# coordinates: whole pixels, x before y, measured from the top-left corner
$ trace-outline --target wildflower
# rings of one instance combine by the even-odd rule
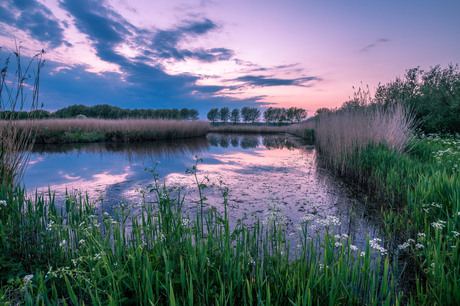
[[[403,244],[398,246],[398,249],[403,250],[404,250],[409,247],[410,247],[410,244],[406,242],[404,243]]]
[[[418,249],[423,249],[424,247],[425,246],[419,243],[418,243],[414,246]]]
[[[327,215],[325,219],[321,219],[316,221],[318,223],[324,226],[325,227],[329,227],[335,225],[340,225],[340,220],[336,217],[331,215]]]
[[[431,223],[432,227],[434,227],[436,229],[441,229],[445,227],[443,223],[442,225],[442,222],[439,222],[442,220],[438,220],[438,222],[435,222]]]
[[[343,233],[342,235],[341,233],[342,238],[344,239],[348,239],[348,235]]]
[[[410,238],[406,241],[409,243],[414,243],[415,241],[415,240]]]
[[[67,243],[67,242],[64,238],[60,243],[59,245],[61,248],[65,246]]]
[[[360,254],[360,257],[364,257],[366,254],[363,250]]]
[[[7,206],[7,202],[4,200],[0,200],[0,206],[5,206],[6,207]]]
[[[315,215],[311,214],[306,214],[306,215],[301,217],[300,220],[300,222],[305,223],[307,222],[315,219]]]
[[[460,236],[460,233],[456,231],[451,231],[454,236],[456,237]]]
[[[337,240],[340,240],[341,238],[341,236],[337,234],[333,237]]]
[[[342,243],[340,242],[335,242],[335,247],[341,247],[342,245]]]
[[[24,278],[25,283],[26,282],[30,282],[32,279],[34,275],[32,274],[28,275],[27,274]]]
[[[183,227],[187,227],[189,225],[190,221],[190,220],[186,218],[182,218],[181,222]]]
[[[94,257],[95,260],[101,259],[102,253],[101,251],[101,253],[97,253]]]
[[[358,249],[358,247],[354,245],[350,245],[350,249],[353,251],[357,251]]]
[[[420,238],[425,238],[426,236],[426,234],[424,233],[419,233],[416,235]]]
[[[209,257],[206,257],[206,261],[207,265],[210,265],[210,261]]]
[[[369,243],[372,249],[373,249],[380,252],[382,255],[386,255],[387,252],[388,251],[377,243],[381,241],[381,239],[379,238],[373,238]]]
[[[84,238],[83,240],[82,238],[80,241],[79,239],[79,244],[84,244],[85,242]]]

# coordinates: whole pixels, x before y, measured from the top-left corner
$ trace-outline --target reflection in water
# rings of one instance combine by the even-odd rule
[[[354,244],[363,245],[366,241],[366,232],[371,238],[377,235],[379,223],[370,217],[367,207],[338,182],[336,178],[317,165],[316,150],[311,146],[307,146],[298,139],[282,135],[232,135],[210,134],[206,138],[202,138],[129,144],[81,144],[56,146],[44,145],[35,147],[24,180],[27,187],[46,192],[49,186],[52,191],[56,191],[58,200],[63,198],[66,189],[86,191],[92,199],[97,199],[101,193],[104,199],[104,208],[110,205],[118,204],[124,199],[130,202],[142,201],[142,196],[135,190],[144,188],[153,182],[153,175],[144,169],[154,167],[159,162],[155,169],[156,174],[168,186],[183,186],[186,199],[184,204],[192,216],[196,211],[196,202],[198,195],[192,178],[184,172],[195,164],[194,156],[199,156],[204,162],[198,166],[198,175],[210,177],[212,183],[221,184],[229,188],[228,203],[232,222],[242,218],[246,224],[253,224],[257,219],[264,220],[272,218],[274,210],[278,213],[288,232],[297,234],[296,227],[307,214],[314,216],[315,220],[327,219],[328,214],[338,217],[341,223],[337,232],[350,235]],[[210,187],[205,190],[208,203],[219,211],[223,210],[221,193],[217,187]],[[153,203],[153,198],[147,194],[145,199]]]

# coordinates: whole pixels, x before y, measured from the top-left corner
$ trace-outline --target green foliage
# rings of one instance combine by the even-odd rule
[[[198,305],[221,304],[363,304],[396,304],[402,296],[396,291],[388,260],[372,259],[369,242],[361,257],[347,240],[337,241],[333,232],[327,231],[324,237],[307,239],[308,222],[303,223],[298,233],[301,246],[291,258],[286,229],[275,221],[266,225],[258,222],[249,227],[238,221],[236,228],[230,228],[226,206],[228,190],[222,189],[224,212],[220,214],[208,204],[202,195],[197,202],[197,215],[193,218],[185,214],[180,188],[169,189],[156,181],[145,191],[155,194],[155,201],[135,206],[123,204],[111,215],[97,208],[96,203],[89,203],[85,198],[69,195],[64,203],[56,205],[52,196],[47,200],[38,194],[34,200],[25,199],[23,191],[19,189],[7,193],[1,188],[0,199],[7,199],[0,207],[0,286],[1,290],[0,303],[78,304],[185,304]],[[206,187],[206,181],[198,177],[196,165],[188,172],[195,178],[199,192]]]
[[[240,113],[239,109],[236,108],[232,110],[230,118],[231,118],[231,121],[235,124],[240,121]]]
[[[307,112],[305,109],[294,107],[288,109],[284,108],[278,108],[270,107],[263,112],[264,120],[268,123],[279,123],[288,122],[293,123],[294,121],[299,122],[306,118]]]
[[[260,115],[260,111],[258,108],[244,107],[241,110],[241,116],[244,122],[249,122],[253,123],[259,119]]]
[[[219,113],[220,119],[221,121],[226,122],[230,119],[230,111],[228,107],[224,107],[222,108],[221,108]]]
[[[219,115],[219,110],[218,108],[214,108],[210,110],[207,114],[207,116],[208,120],[212,121],[214,123],[217,119],[218,121]]]
[[[75,118],[80,115],[83,115],[89,118],[113,119],[136,118],[168,119],[185,120],[198,120],[199,112],[195,109],[191,109],[183,108],[179,110],[175,108],[171,109],[124,109],[106,104],[102,105],[89,106],[81,105],[74,105],[66,107],[57,111],[50,116],[53,118]]]
[[[419,67],[407,70],[404,78],[396,78],[396,80],[383,85],[380,84],[376,90],[375,97],[375,103],[386,106],[398,103],[402,103],[411,107],[419,123],[419,128],[426,133],[440,133],[445,132],[456,133],[460,133],[460,71],[458,65],[451,65],[443,69],[439,66],[436,66],[427,71],[422,70]]]

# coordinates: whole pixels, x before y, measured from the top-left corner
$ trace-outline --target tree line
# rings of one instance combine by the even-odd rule
[[[376,89],[374,96],[371,96],[369,89],[360,89],[356,91],[353,98],[343,103],[341,107],[337,109],[320,108],[316,111],[316,115],[334,111],[344,111],[350,109],[362,108],[379,106],[384,108],[392,106],[399,103],[407,107],[415,117],[417,124],[417,128],[426,133],[460,133],[460,70],[458,65],[450,65],[446,68],[442,68],[438,65],[426,71],[419,67],[408,69],[403,77],[397,77],[396,79],[385,84],[379,84]]]
[[[26,119],[31,117],[39,119],[54,118],[71,118],[82,117],[108,119],[139,118],[167,119],[184,120],[198,120],[199,116],[198,110],[185,108],[179,109],[175,108],[171,109],[123,109],[119,107],[104,104],[102,105],[89,106],[81,105],[74,105],[63,108],[53,113],[43,110],[38,110],[31,112],[27,112],[23,111],[14,113],[7,111],[0,112],[0,119],[12,118],[13,119]]]
[[[229,121],[235,123],[237,123],[241,121],[245,123],[253,123],[259,120],[261,115],[260,109],[251,107],[243,107],[240,111],[237,107],[231,111],[228,107],[224,107],[219,110],[219,108],[212,108],[207,114],[207,118],[214,123],[217,121],[225,122]],[[292,123],[301,121],[307,117],[307,112],[305,109],[293,107],[287,109],[285,108],[278,108],[270,107],[264,111],[263,116],[265,123]]]

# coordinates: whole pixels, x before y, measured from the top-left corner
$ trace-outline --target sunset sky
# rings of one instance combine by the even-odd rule
[[[303,107],[313,114],[318,107],[338,107],[353,94],[353,87],[369,85],[371,92],[379,82],[384,83],[404,74],[406,69],[420,66],[423,70],[434,66],[460,63],[460,1],[405,0],[367,1],[247,0],[162,0],[114,0],[104,1],[82,0],[0,0],[0,59],[3,64],[8,52],[14,49],[15,40],[21,42],[23,55],[31,55],[42,49],[46,51],[46,64],[41,77],[40,90],[41,100],[46,110],[54,110],[75,104],[109,104],[125,108],[197,108],[203,118],[211,107],[240,108],[244,106]]]

